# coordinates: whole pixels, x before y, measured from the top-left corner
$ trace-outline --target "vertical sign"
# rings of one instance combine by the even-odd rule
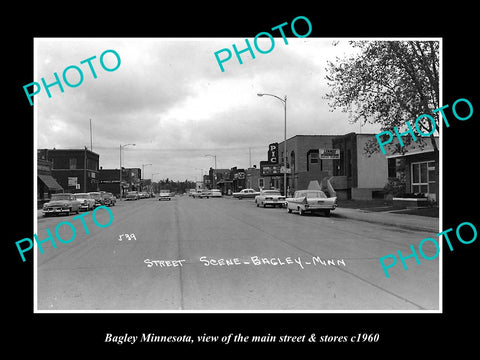
[[[268,156],[268,162],[273,164],[277,164],[278,162],[278,143],[273,143],[269,145]]]

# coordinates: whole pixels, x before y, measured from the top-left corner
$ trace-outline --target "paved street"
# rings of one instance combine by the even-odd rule
[[[75,240],[68,244],[58,242],[55,250],[49,242],[44,244],[45,254],[37,253],[37,310],[303,310],[436,310],[439,306],[439,260],[422,260],[418,266],[413,258],[406,260],[409,270],[405,272],[399,260],[386,279],[378,258],[401,250],[406,255],[411,253],[409,246],[436,234],[340,217],[333,212],[332,216],[288,214],[284,208],[257,208],[252,200],[239,200],[226,197],[215,199],[194,199],[179,195],[171,201],[160,201],[156,198],[119,202],[111,209],[114,216],[112,224],[106,228],[96,227],[89,213],[84,219],[91,234],[86,234],[79,219],[74,221],[77,232]],[[72,221],[72,215],[46,218],[39,217],[37,233],[40,239],[46,238],[46,227],[53,232],[60,221]],[[58,233],[67,240],[72,236],[69,226],[61,226]],[[98,223],[108,223],[108,214],[101,208],[97,214]],[[426,255],[433,255],[436,249],[427,242],[424,251]],[[134,234],[136,239],[119,241],[120,234]]]

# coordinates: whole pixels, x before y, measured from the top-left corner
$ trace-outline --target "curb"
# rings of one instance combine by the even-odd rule
[[[433,225],[427,225],[407,223],[400,223],[393,221],[398,216],[403,216],[398,214],[392,215],[391,219],[374,218],[370,213],[359,209],[357,209],[358,213],[348,211],[347,213],[339,212],[334,213],[336,217],[343,218],[351,219],[364,222],[373,223],[390,226],[412,230],[417,231],[422,231],[436,233],[441,230]],[[413,215],[402,215],[405,216],[415,216]],[[411,218],[411,220],[415,220],[415,218]],[[365,216],[363,214],[369,214]]]

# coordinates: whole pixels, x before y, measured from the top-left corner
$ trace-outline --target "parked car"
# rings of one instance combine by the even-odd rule
[[[96,207],[104,205],[104,200],[100,192],[91,192],[89,193],[92,198],[95,199],[95,203],[94,207]]]
[[[277,190],[261,190],[259,196],[258,194],[255,198],[255,202],[258,208],[261,204],[264,208],[268,205],[275,207],[277,206],[282,207],[286,205],[286,198]]]
[[[127,194],[125,198],[125,200],[138,200],[139,198],[138,192],[136,191],[129,191],[131,192],[127,192]]]
[[[171,195],[170,190],[160,190],[159,197],[159,201],[166,200],[171,200]]]
[[[323,191],[319,190],[299,190],[295,192],[293,198],[287,198],[287,209],[290,214],[293,211],[298,211],[299,215],[303,215],[307,212],[323,212],[326,216],[330,216],[330,211],[334,211],[337,206],[337,197],[327,197]]]
[[[215,197],[222,197],[222,193],[221,190],[217,189],[212,189],[210,192],[212,198]]]
[[[60,193],[58,194],[52,194],[50,201],[44,204],[42,209],[43,213],[43,216],[48,216],[52,214],[56,214],[65,213],[69,215],[73,212],[78,214],[80,211],[80,201],[76,199],[74,194],[68,193]]]
[[[95,205],[95,199],[88,193],[76,193],[74,195],[77,200],[80,201],[80,210],[88,211],[94,209]]]
[[[188,196],[192,197],[193,195],[196,191],[196,189],[189,189],[188,192]]]
[[[234,195],[232,196],[239,199],[248,198],[254,198],[261,193],[252,189],[244,189],[239,192],[235,192],[231,195]]]
[[[207,189],[199,189],[192,193],[192,197],[195,198],[209,198],[211,195],[211,191]]]
[[[101,195],[102,199],[103,197],[104,205],[109,206],[115,206],[116,202],[116,198],[115,197],[112,193],[108,192],[105,192],[101,193]]]

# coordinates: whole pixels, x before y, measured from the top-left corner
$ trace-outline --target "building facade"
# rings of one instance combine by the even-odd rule
[[[99,181],[99,190],[102,191],[110,192],[119,198],[120,194],[120,169],[106,169],[100,168],[98,177]],[[122,197],[124,197],[128,191],[141,191],[142,180],[141,179],[141,168],[122,168]]]
[[[37,158],[51,163],[51,175],[62,188],[66,192],[72,193],[98,191],[99,189],[98,175],[99,165],[99,154],[92,152],[86,148],[82,149],[37,149]]]
[[[53,177],[52,174],[52,164],[50,161],[37,157],[37,205],[40,207],[51,198],[51,194],[61,192],[63,192],[63,189]]]

